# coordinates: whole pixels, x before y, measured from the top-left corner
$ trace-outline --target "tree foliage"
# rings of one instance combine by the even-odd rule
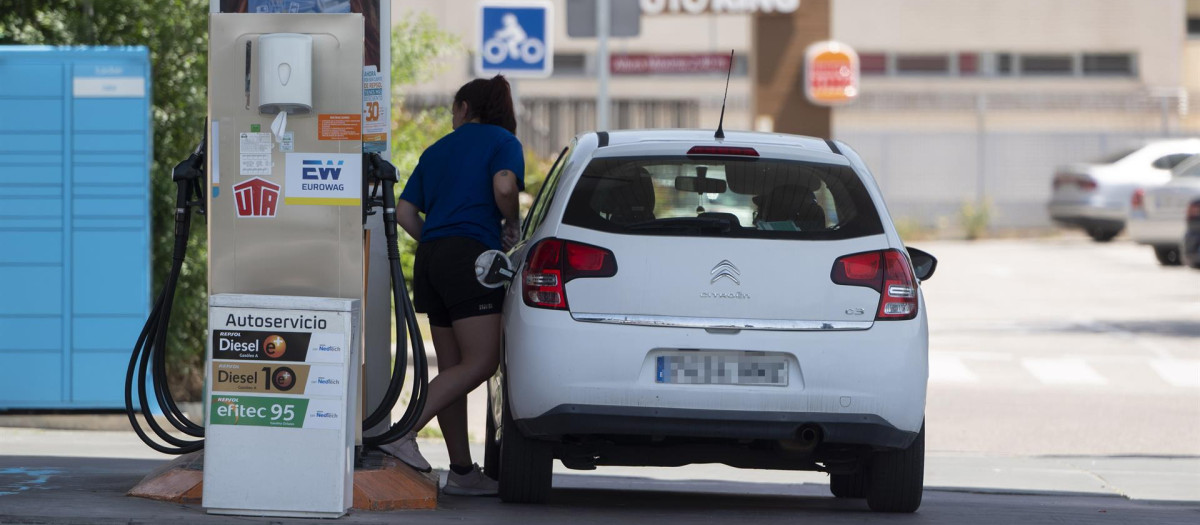
[[[170,180],[170,169],[190,154],[204,133],[206,102],[208,0],[179,0],[147,2],[143,0],[0,0],[0,44],[146,46],[150,51],[153,137],[153,159],[151,175],[152,251],[154,290],[156,295],[169,269],[173,237],[174,184]],[[203,376],[201,365],[204,353],[207,303],[206,235],[202,220],[196,220],[193,227],[188,258],[179,281],[168,344],[168,362],[173,390],[185,398],[193,398],[198,394]],[[131,350],[138,334],[131,334],[129,344]]]

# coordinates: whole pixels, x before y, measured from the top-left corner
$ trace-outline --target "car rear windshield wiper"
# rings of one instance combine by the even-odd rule
[[[627,225],[624,227],[630,231],[642,231],[665,230],[715,229],[721,232],[728,232],[732,227],[731,221],[725,219],[712,217],[677,217],[651,220]]]

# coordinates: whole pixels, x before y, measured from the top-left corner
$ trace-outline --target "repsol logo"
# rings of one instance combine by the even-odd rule
[[[277,328],[299,330],[327,330],[327,321],[316,316],[308,317],[266,317],[249,314],[241,315],[229,314],[226,321],[226,326],[244,328]]]

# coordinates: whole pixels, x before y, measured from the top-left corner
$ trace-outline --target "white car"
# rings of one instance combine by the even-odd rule
[[[1200,197],[1200,155],[1194,155],[1172,169],[1172,178],[1164,185],[1134,192],[1131,202],[1130,215],[1128,224],[1130,237],[1137,243],[1152,246],[1159,262],[1164,265],[1172,266],[1181,264],[1181,252],[1186,225],[1186,215],[1189,204],[1195,199]]]
[[[723,463],[739,468],[828,471],[835,496],[863,498],[877,511],[913,512],[922,498],[928,331],[919,279],[930,277],[937,263],[928,253],[905,249],[887,212],[879,187],[859,156],[845,144],[792,135],[730,132],[723,140],[701,130],[650,130],[584,134],[576,138],[551,170],[526,219],[523,242],[511,253],[518,272],[504,303],[504,354],[500,372],[491,380],[486,469],[499,478],[502,500],[541,503],[550,492],[552,458],[575,470],[599,465],[678,466],[693,463]]]
[[[1125,228],[1134,190],[1154,187],[1164,184],[1171,178],[1171,169],[1190,156],[1200,153],[1200,139],[1174,139],[1150,142],[1138,148],[1121,151],[1090,163],[1078,163],[1058,167],[1054,176],[1052,197],[1048,205],[1048,211],[1052,219],[1060,225],[1081,228],[1096,241],[1106,242],[1112,239]]]

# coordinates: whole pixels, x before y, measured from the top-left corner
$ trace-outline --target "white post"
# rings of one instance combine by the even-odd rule
[[[596,55],[598,82],[598,88],[596,102],[596,130],[605,131],[609,129],[610,106],[609,93],[609,75],[610,71],[609,58],[608,39],[610,32],[610,0],[596,0],[596,7],[597,51]]]

